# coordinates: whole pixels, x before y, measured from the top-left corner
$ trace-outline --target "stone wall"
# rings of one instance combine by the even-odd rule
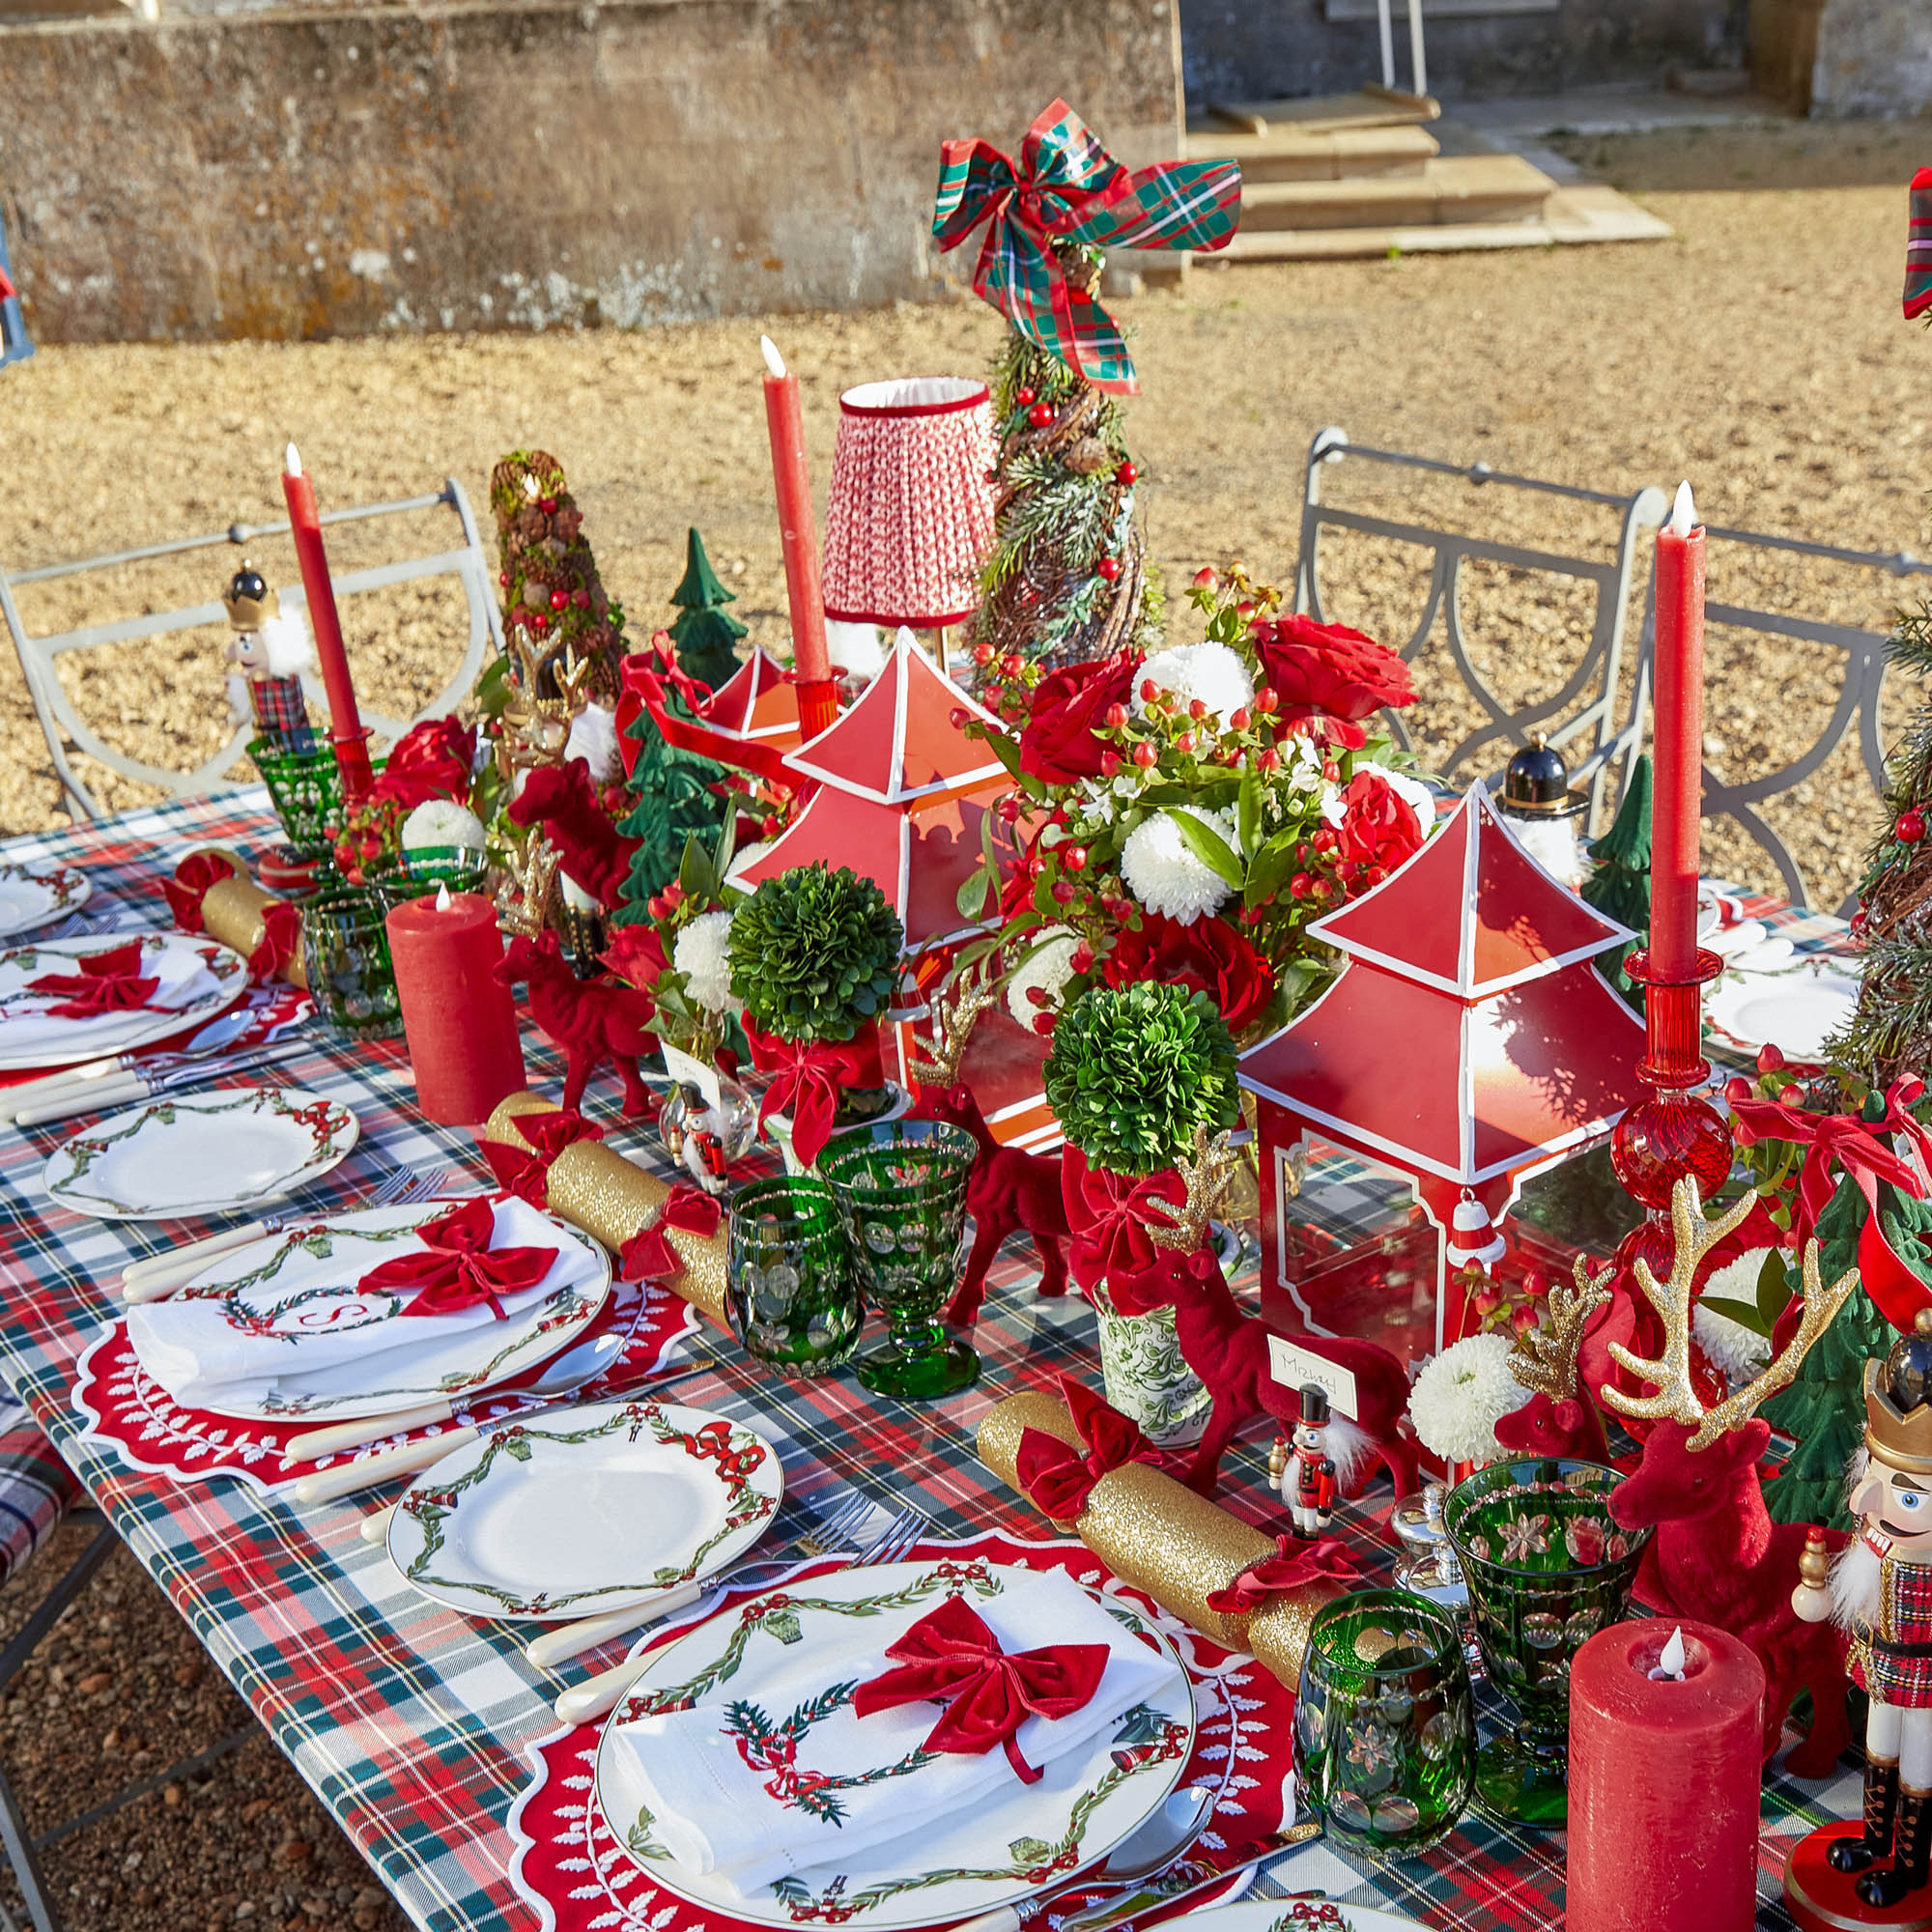
[[[1829,0],[1820,18],[1811,90],[1811,112],[1821,116],[1922,114],[1932,109],[1932,0]]]
[[[1131,166],[1179,152],[1179,39],[1173,0],[641,0],[565,5],[416,7],[0,24],[0,201],[30,327],[40,342],[242,337],[296,338],[372,331],[639,324],[756,310],[868,304],[930,294],[939,271],[927,232],[941,139],[981,133],[1009,150],[1058,88]],[[971,244],[948,263],[970,271]]]

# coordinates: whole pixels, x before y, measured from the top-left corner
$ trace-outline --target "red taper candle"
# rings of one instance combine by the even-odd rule
[[[831,675],[825,626],[819,549],[806,455],[800,385],[770,338],[761,336],[760,347],[767,369],[763,385],[781,536],[803,736],[810,738],[828,726],[838,714],[837,683]]]
[[[1749,1932],[1755,1921],[1761,1754],[1767,1681],[1756,1656],[1742,1640],[1715,1627],[1691,1622],[1678,1627],[1683,1657],[1667,1656],[1674,1630],[1663,1618],[1617,1624],[1591,1636],[1574,1659],[1570,1680],[1567,1932]]]
[[[1705,531],[1697,525],[1690,485],[1681,482],[1668,525],[1658,534],[1655,565],[1655,739],[1650,956],[1653,973],[1664,982],[1689,980],[1695,970],[1701,797]]]
[[[491,901],[475,894],[450,895],[441,887],[436,894],[391,909],[385,923],[420,1112],[429,1120],[451,1125],[474,1125],[486,1120],[499,1101],[527,1085],[513,996],[494,976],[504,951]]]
[[[374,784],[365,730],[360,721],[323,541],[319,509],[312,483],[303,471],[296,444],[287,444],[283,486],[318,658],[329,707],[331,739],[344,799],[354,803]]]

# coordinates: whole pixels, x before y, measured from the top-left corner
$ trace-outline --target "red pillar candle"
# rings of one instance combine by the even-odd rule
[[[1737,1637],[1704,1623],[1681,1625],[1683,1678],[1659,1675],[1673,1633],[1667,1620],[1619,1623],[1593,1635],[1576,1655],[1570,1675],[1567,1932],[1750,1932],[1755,1918],[1761,1752],[1767,1680],[1755,1654]]]
[[[373,782],[366,729],[361,724],[336,607],[322,535],[319,509],[312,483],[302,470],[296,444],[288,443],[283,486],[321,672],[328,700],[331,738],[344,798],[352,804],[369,790]]]
[[[387,914],[386,928],[420,1111],[429,1120],[451,1125],[473,1125],[486,1120],[498,1102],[526,1084],[513,994],[493,976],[504,953],[495,909],[489,900],[473,893],[451,895],[441,887],[434,898],[426,896],[396,907]]]
[[[1689,482],[1680,485],[1669,523],[1658,535],[1655,567],[1655,773],[1651,879],[1651,967],[1656,979],[1679,983],[1694,977],[1701,802],[1705,531],[1697,525]]]
[[[802,731],[810,739],[830,724],[838,711],[837,684],[830,673],[819,554],[805,445],[800,386],[769,336],[759,338],[767,369],[763,386],[781,527]]]

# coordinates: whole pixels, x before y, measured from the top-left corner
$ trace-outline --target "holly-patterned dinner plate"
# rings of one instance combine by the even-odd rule
[[[760,1683],[767,1672],[796,1682],[803,1644],[837,1646],[853,1619],[867,1620],[869,1643],[883,1650],[952,1594],[973,1606],[1042,1586],[1040,1574],[975,1557],[861,1566],[800,1582],[722,1612],[656,1654],[606,1725],[595,1763],[595,1795],[613,1835],[648,1877],[669,1893],[740,1921],[778,1928],[846,1925],[881,1932],[940,1924],[1022,1900],[1099,1861],[1148,1819],[1173,1790],[1193,1749],[1197,1721],[1190,1683],[1168,1639],[1126,1603],[1101,1598],[1127,1641],[1146,1642],[1173,1666],[1162,1691],[1104,1726],[1089,1744],[1049,1762],[1034,1784],[1009,1779],[969,1808],[856,1854],[845,1870],[827,1862],[749,1890],[677,1862],[659,1841],[630,1749],[611,1747],[615,1732],[638,1719],[694,1706],[716,1706],[726,1728],[758,1719]],[[793,1747],[803,1765],[806,1744]]]
[[[1799,955],[1790,962],[1757,967],[1749,957],[1721,976],[1708,996],[1707,1012],[1711,1025],[1743,1048],[1755,1050],[1772,1043],[1792,1060],[1812,1061],[1822,1059],[1827,1040],[1847,1022],[1858,1005],[1861,979],[1844,958],[1828,954]]]
[[[1383,1910],[1338,1904],[1328,1899],[1250,1899],[1187,1915],[1189,1932],[1423,1932],[1417,1920]]]
[[[132,1051],[200,1025],[230,1008],[249,989],[246,962],[239,953],[210,938],[164,930],[132,934],[105,934],[44,940],[0,949],[0,1072],[71,1065],[85,1060]],[[119,949],[137,936],[142,945],[141,973],[188,991],[189,996],[171,1006],[128,1009],[86,1017],[57,1017],[47,1009],[54,1000],[31,992],[28,982],[46,974],[73,975],[79,959]]]
[[[156,1220],[234,1212],[270,1201],[331,1171],[355,1146],[360,1132],[355,1115],[340,1103],[302,1090],[251,1085],[161,1096],[109,1118],[68,1140],[51,1154],[43,1173],[43,1188],[58,1205],[102,1219]]]
[[[783,1473],[776,1449],[754,1430],[713,1412],[641,1400],[577,1406],[500,1426],[415,1477],[390,1520],[387,1548],[401,1574],[431,1599],[465,1613],[529,1621],[568,1619],[632,1607],[680,1584],[702,1580],[751,1548],[770,1524],[783,1494]]]
[[[0,866],[0,937],[29,931],[71,915],[86,903],[91,894],[91,882],[85,873],[75,867],[50,867],[37,870],[12,864]]]

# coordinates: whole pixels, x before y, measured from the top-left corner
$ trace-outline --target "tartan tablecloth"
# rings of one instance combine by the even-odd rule
[[[621,1642],[552,1675],[527,1664],[508,1626],[471,1621],[422,1600],[356,1531],[361,1516],[391,1492],[304,1511],[218,1476],[188,1485],[128,1468],[110,1449],[84,1442],[70,1398],[76,1359],[117,1311],[111,1288],[127,1262],[213,1231],[205,1225],[100,1224],[54,1208],[38,1186],[43,1159],[72,1125],[0,1130],[0,1370],[280,1747],[417,1923],[433,1932],[486,1932],[536,1922],[510,1884],[509,1810],[531,1775],[525,1748],[555,1728],[548,1705],[561,1688],[622,1655]],[[1051,1532],[974,1457],[973,1431],[993,1401],[1023,1386],[1051,1386],[1062,1370],[1097,1375],[1092,1314],[1077,1298],[1037,1299],[1027,1268],[1004,1261],[975,1338],[986,1366],[977,1388],[927,1406],[881,1405],[846,1377],[794,1385],[766,1375],[729,1345],[674,1384],[680,1399],[757,1421],[778,1441],[791,1489],[810,1503],[856,1487],[877,1499],[920,1504],[946,1536],[997,1528],[1031,1541]],[[1563,1840],[1499,1831],[1473,1815],[1432,1856],[1387,1869],[1361,1868],[1321,1843],[1285,1855],[1261,1882],[1263,1892],[1322,1889],[1345,1902],[1384,1905],[1442,1928],[1547,1928],[1562,1916]],[[166,923],[156,881],[190,845],[217,839],[257,855],[273,840],[264,796],[257,791],[137,811],[100,826],[8,841],[6,859],[84,864],[95,886],[90,908]],[[363,1127],[355,1154],[299,1198],[306,1208],[347,1202],[390,1161],[451,1168],[485,1183],[470,1137],[417,1119],[401,1043],[345,1049],[318,1040],[276,1074],[355,1106]],[[1784,1848],[1819,1823],[1858,1811],[1858,1776],[1844,1771],[1826,1786],[1804,1786],[1774,1773],[1765,1788],[1760,1926],[1788,1926],[1778,1896]],[[1224,1501],[1237,1513],[1275,1531],[1283,1515],[1264,1479],[1265,1441],[1248,1442],[1224,1463]],[[1385,1191],[1337,1161],[1321,1165],[1303,1207],[1346,1221]],[[1388,1576],[1385,1490],[1339,1523],[1371,1577]],[[605,1079],[585,1103],[624,1153],[659,1157],[650,1129],[615,1122],[615,1083]],[[1836,943],[1838,923],[1751,900],[1745,907],[1809,950]],[[561,1084],[561,1057],[531,1037],[527,1055],[533,1085],[552,1093]]]

